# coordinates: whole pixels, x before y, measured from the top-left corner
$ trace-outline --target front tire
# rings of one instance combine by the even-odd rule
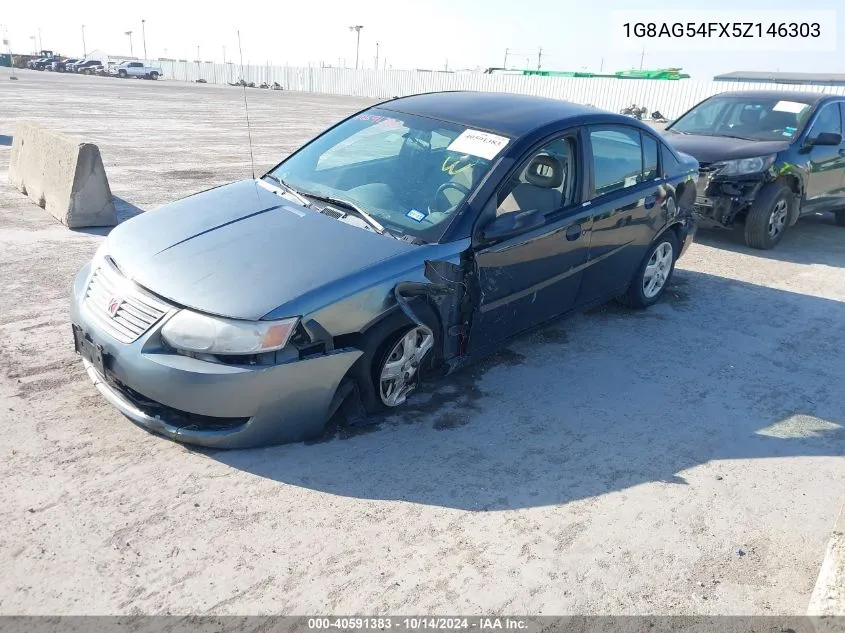
[[[749,247],[762,250],[772,249],[782,238],[788,225],[790,210],[794,202],[794,196],[790,188],[786,186],[772,183],[764,187],[757,196],[748,213],[745,224],[745,242]]]
[[[414,325],[393,336],[377,357],[378,361],[374,364],[372,377],[378,398],[375,403],[378,411],[395,408],[404,404],[410,394],[418,385],[421,371],[434,346],[434,336],[432,331],[424,326]]]
[[[662,295],[674,271],[674,266],[680,251],[677,239],[671,228],[657,238],[648,251],[640,267],[634,277],[625,295],[619,298],[620,302],[627,306],[640,309],[648,307],[658,302]]]
[[[127,72],[124,70],[120,70],[118,73],[119,77],[122,78],[126,78],[127,76]]]
[[[156,72],[152,72],[151,74],[150,72],[149,78],[152,80],[156,80],[159,78],[159,74]]]

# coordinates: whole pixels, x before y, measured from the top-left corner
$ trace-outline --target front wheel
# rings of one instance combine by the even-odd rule
[[[152,80],[156,80],[159,78],[159,74],[157,72],[153,72],[149,74],[149,78]]]
[[[127,72],[124,70],[120,70],[118,73],[119,77],[124,78],[128,77],[127,76]]]
[[[766,186],[759,192],[748,213],[745,224],[745,241],[748,246],[756,249],[765,250],[771,249],[781,240],[788,225],[790,208],[794,201],[794,197],[790,187],[773,183]]]
[[[434,336],[429,328],[417,325],[405,330],[394,336],[389,344],[385,346],[373,368],[373,379],[379,399],[377,408],[389,409],[402,405],[418,384],[420,371],[426,358],[434,346]]]
[[[650,248],[630,285],[626,294],[619,298],[620,302],[630,307],[639,308],[646,308],[656,303],[662,295],[674,271],[674,266],[679,253],[678,241],[671,229],[658,238]]]

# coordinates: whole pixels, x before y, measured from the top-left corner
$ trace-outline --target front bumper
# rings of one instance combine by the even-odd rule
[[[328,418],[340,383],[362,352],[352,347],[272,365],[225,365],[176,354],[164,347],[160,335],[161,326],[178,310],[174,307],[134,342],[121,343],[102,325],[102,314],[94,311],[86,297],[91,269],[87,264],[75,278],[70,318],[103,353],[105,374],[101,374],[91,362],[83,359],[87,373],[101,394],[126,417],[147,430],[183,443],[215,448],[243,448],[300,441],[320,435]]]
[[[758,179],[736,180],[714,179],[704,171],[700,176],[697,186],[697,192],[694,210],[703,228],[730,228],[738,215],[745,211],[750,207],[763,184],[762,180]]]

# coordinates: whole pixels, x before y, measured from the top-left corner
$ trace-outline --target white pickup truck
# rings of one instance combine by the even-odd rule
[[[151,79],[157,79],[163,75],[161,68],[145,66],[143,62],[130,61],[126,61],[112,67],[109,72],[112,74],[122,78],[133,77]]]

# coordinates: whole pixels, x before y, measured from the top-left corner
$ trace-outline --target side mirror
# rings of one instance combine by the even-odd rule
[[[538,210],[533,210],[517,211],[508,213],[498,216],[489,223],[482,231],[481,237],[486,242],[496,241],[516,236],[538,228],[545,224],[545,216]]]
[[[839,146],[842,142],[842,135],[837,133],[827,132],[822,132],[812,138],[808,138],[805,145],[809,147],[818,146]]]

